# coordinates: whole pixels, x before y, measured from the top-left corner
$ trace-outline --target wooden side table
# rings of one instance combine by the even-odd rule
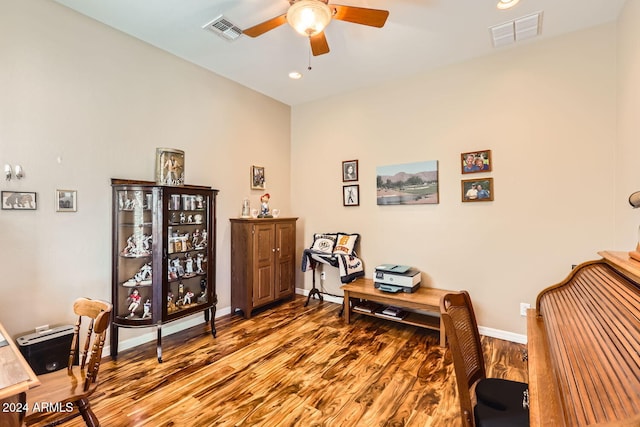
[[[7,343],[0,348],[0,365],[2,368],[0,371],[0,403],[2,407],[0,409],[0,426],[6,427],[21,426],[26,410],[26,391],[30,388],[37,386],[41,383],[16,346],[2,325],[0,323],[0,334],[3,335]]]
[[[405,318],[392,318],[382,315],[378,312],[371,312],[355,311],[359,314],[375,317],[428,329],[440,331],[440,343],[441,347],[446,347],[446,338],[444,326],[440,317],[440,300],[443,295],[452,291],[425,287],[421,287],[413,293],[392,293],[381,291],[375,288],[373,279],[361,278],[340,287],[344,291],[345,321],[350,324],[351,316],[354,311],[350,299],[361,299],[389,306],[397,307],[409,310]]]

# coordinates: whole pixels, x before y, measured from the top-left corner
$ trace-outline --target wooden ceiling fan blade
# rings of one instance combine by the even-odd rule
[[[310,37],[311,51],[312,49],[313,56],[318,56],[324,54],[329,53],[330,50],[324,32],[319,33]]]
[[[286,23],[286,13],[263,22],[247,29],[243,30],[243,34],[254,38],[259,36]]]
[[[345,21],[358,24],[382,28],[386,22],[389,12],[385,10],[372,9],[349,6],[330,4],[330,7],[335,10],[334,19]]]

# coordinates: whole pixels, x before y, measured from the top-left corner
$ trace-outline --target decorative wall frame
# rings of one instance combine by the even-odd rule
[[[2,204],[1,208],[4,210],[37,210],[37,192],[24,192],[2,191],[0,195],[2,200]]]
[[[473,152],[461,153],[461,170],[462,174],[486,172],[490,172],[492,168],[491,150],[485,150]]]
[[[493,178],[482,178],[478,179],[461,180],[461,190],[462,202],[478,202],[493,201],[494,197]]]
[[[359,187],[358,183],[353,185],[347,185],[343,186],[343,206],[359,206]]]
[[[156,148],[156,184],[160,185],[177,186],[182,186],[185,182],[185,162],[184,151],[176,149],[164,148]]]
[[[257,166],[253,165],[251,168],[251,189],[262,190],[266,189],[265,168],[261,166]]]
[[[77,190],[62,190],[58,189],[55,193],[55,204],[57,212],[77,212]]]
[[[439,203],[438,160],[385,166],[380,166],[376,168],[377,204],[382,205],[435,204]]]
[[[358,181],[358,160],[349,160],[342,162],[342,173],[343,179],[342,177],[343,182]]]

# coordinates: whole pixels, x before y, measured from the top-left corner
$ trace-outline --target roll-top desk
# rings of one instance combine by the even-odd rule
[[[605,426],[609,427],[640,426],[640,262],[630,259],[627,252],[598,252],[602,259],[581,264],[573,270],[565,280],[544,290],[537,296],[536,308],[527,311],[530,411],[531,426]]]

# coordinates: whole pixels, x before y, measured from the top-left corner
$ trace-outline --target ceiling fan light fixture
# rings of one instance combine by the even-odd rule
[[[511,8],[512,7],[516,5],[519,1],[520,0],[499,0],[497,6],[497,8],[502,10]]]
[[[332,14],[330,7],[325,3],[319,0],[298,0],[289,7],[286,17],[288,23],[300,34],[309,37],[313,36],[323,31],[326,26],[331,22]]]

